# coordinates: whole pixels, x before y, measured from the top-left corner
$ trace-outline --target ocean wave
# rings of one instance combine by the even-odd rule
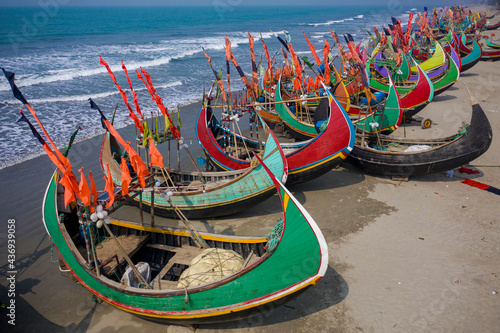
[[[94,99],[98,99],[108,97],[114,95],[118,95],[120,91],[116,90],[106,92],[98,93],[94,93],[75,95],[64,96],[60,96],[45,98],[34,99],[30,99],[30,104],[43,103],[67,102],[80,101],[85,101],[90,98]],[[181,81],[176,81],[171,83],[160,85],[156,85],[155,87],[157,90],[167,88],[183,85]],[[3,103],[7,104],[11,104],[15,105],[20,103],[17,99],[13,99],[9,100],[4,100]],[[135,88],[134,91],[139,92],[147,89],[145,86],[140,88]],[[122,88],[125,92],[129,92],[131,90]]]

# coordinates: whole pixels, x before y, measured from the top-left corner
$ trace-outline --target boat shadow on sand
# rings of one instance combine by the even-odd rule
[[[347,283],[339,273],[329,266],[325,275],[313,288],[310,288],[305,292],[293,300],[281,305],[265,308],[264,311],[257,311],[249,318],[231,322],[206,325],[199,325],[198,328],[207,329],[231,329],[261,327],[280,323],[289,322],[320,312],[342,302],[347,296],[349,292],[349,287]],[[338,316],[345,315],[340,312]]]
[[[71,323],[66,326],[59,325],[51,321],[44,316],[19,294],[17,294],[15,300],[15,310],[16,316],[15,325],[10,325],[7,321],[11,320],[8,315],[10,310],[6,309],[2,309],[0,312],[0,327],[8,328],[9,332],[25,332],[32,331],[36,325],[36,331],[43,332],[87,332],[95,312],[99,305],[95,303],[88,313],[81,319],[79,323]],[[27,283],[31,284],[31,287],[35,287],[41,281],[37,279],[25,279],[23,285],[18,285],[15,287],[27,287]],[[8,295],[8,288],[0,284],[0,295]]]

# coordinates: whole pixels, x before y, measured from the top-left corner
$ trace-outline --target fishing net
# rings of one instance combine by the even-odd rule
[[[181,275],[178,282],[177,288],[196,287],[214,282],[231,275],[237,272],[242,268],[244,261],[243,257],[237,253],[231,250],[220,249],[216,248],[211,248],[205,250],[191,261],[190,266]]]
[[[284,221],[280,219],[276,225],[275,226],[273,230],[270,234],[266,235],[267,243],[265,247],[264,248],[268,254],[274,251],[280,241],[284,226]]]

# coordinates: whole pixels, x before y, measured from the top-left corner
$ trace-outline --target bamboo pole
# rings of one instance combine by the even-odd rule
[[[111,230],[107,225],[107,223],[103,223],[103,225],[107,231],[113,239],[116,242],[117,246],[131,268],[139,280],[143,283],[151,290],[151,286],[147,283],[142,275],[137,269],[135,265],[131,260],[123,248],[114,235]]]
[[[201,179],[203,183],[206,183],[206,181],[204,177],[202,172],[200,170],[192,157],[192,156],[189,151],[187,147],[185,147],[185,149],[189,157],[196,169],[199,174]]]

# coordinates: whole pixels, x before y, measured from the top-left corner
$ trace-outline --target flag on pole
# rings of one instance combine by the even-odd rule
[[[129,186],[131,182],[131,178],[129,169],[127,164],[126,163],[125,158],[123,158],[122,157],[120,166],[122,170],[121,177],[121,181],[122,195],[124,196],[128,195],[129,191]]]
[[[151,159],[150,165],[153,166],[157,166],[163,168],[165,168],[163,161],[163,157],[156,147],[153,139],[149,138],[149,144],[150,144],[149,148],[149,152]]]
[[[137,77],[145,84],[147,89],[150,93],[153,99],[156,103],[160,110],[168,119],[168,126],[173,136],[176,140],[180,138],[180,133],[178,129],[174,126],[169,113],[167,109],[164,105],[161,97],[156,94],[156,90],[152,84],[150,75],[142,68],[140,74],[137,70]],[[141,72],[147,80],[142,79]],[[167,127],[167,122],[166,125]]]
[[[135,106],[136,112],[138,113],[142,120],[144,119],[137,99],[137,94],[133,89],[130,78],[129,79],[128,71],[122,60],[121,59],[122,68],[124,71],[132,93],[133,97],[133,102]]]
[[[221,79],[221,75],[218,74],[214,69],[211,62],[211,59],[203,48],[202,47],[203,52],[206,57],[213,72],[215,76],[222,95],[223,100],[226,102],[228,101],[227,96],[225,92],[223,82]]]
[[[87,181],[83,172],[83,167],[78,170],[80,173],[79,194],[79,196],[84,206],[90,207],[91,205],[91,200],[89,187]]]
[[[316,51],[314,47],[306,35],[304,31],[303,32],[304,36],[307,42],[309,47],[318,67],[321,65],[321,61],[319,57],[316,52]]]
[[[128,154],[131,164],[139,179],[139,181],[142,187],[145,187],[145,180],[144,178],[150,174],[145,164],[135,150],[131,147],[129,143],[124,140],[115,128],[111,124],[106,118],[103,113],[97,105],[92,99],[89,99],[91,108],[96,110],[100,113],[101,117],[101,123],[104,129],[108,130],[113,137],[122,145]]]
[[[129,116],[134,122],[136,126],[142,134],[144,133],[144,129],[139,119],[132,109],[128,102],[128,99],[126,94],[121,87],[117,82],[115,76],[111,70],[108,64],[99,56],[101,65],[104,65],[116,86],[125,104],[129,111]]]
[[[114,188],[113,180],[109,169],[109,163],[106,163],[105,168],[105,176],[102,178],[106,181],[105,190],[108,194],[109,198],[109,202],[106,204],[104,208],[109,209],[114,202],[115,201]]]
[[[95,183],[93,178],[92,171],[89,172],[90,186],[90,190],[92,197],[92,205],[93,207],[97,207],[98,194]]]
[[[7,71],[2,67],[1,68],[10,85],[14,95],[14,97],[21,101],[30,111],[45,135],[51,145],[54,152],[57,157],[62,164],[67,167],[70,167],[70,162],[58,149],[51,138],[46,131],[36,114],[36,113],[25,98],[15,83],[15,74],[11,72]]]

